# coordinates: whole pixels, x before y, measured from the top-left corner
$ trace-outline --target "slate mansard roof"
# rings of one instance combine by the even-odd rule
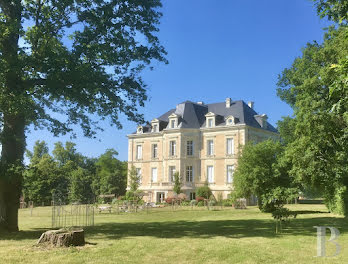
[[[242,124],[276,133],[279,133],[271,124],[267,122],[267,126],[263,129],[257,120],[258,113],[243,101],[239,100],[240,101],[231,101],[230,108],[226,107],[226,102],[215,103],[211,104],[203,104],[186,101],[177,105],[175,109],[170,110],[156,119],[158,119],[160,123],[160,130],[165,129],[169,121],[169,116],[174,113],[179,117],[178,122],[178,128],[195,128],[197,129],[205,127],[205,123],[206,119],[205,115],[210,112],[214,113],[216,116],[216,127],[225,126],[225,119],[230,116],[234,117],[236,121],[236,125]],[[143,128],[143,133],[147,133],[151,132],[151,126],[146,124]]]

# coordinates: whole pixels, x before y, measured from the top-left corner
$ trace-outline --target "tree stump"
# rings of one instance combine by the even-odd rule
[[[71,230],[63,229],[59,229],[61,230],[51,230],[46,232],[42,234],[37,243],[38,244],[49,244],[58,247],[78,246],[82,246],[85,245],[84,231],[83,229]]]

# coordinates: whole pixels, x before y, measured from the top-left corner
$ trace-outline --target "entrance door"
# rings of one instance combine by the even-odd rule
[[[158,203],[162,203],[164,201],[165,197],[165,193],[163,192],[157,192],[157,197],[156,202]]]

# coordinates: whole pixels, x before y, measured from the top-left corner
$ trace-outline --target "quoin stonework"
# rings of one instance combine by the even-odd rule
[[[195,199],[195,189],[207,182],[216,197],[220,191],[225,199],[233,188],[233,173],[237,166],[238,160],[238,154],[244,144],[249,141],[260,142],[269,138],[278,139],[279,135],[276,129],[267,121],[267,114],[259,114],[255,112],[253,102],[246,103],[241,100],[233,101],[228,97],[224,102],[208,104],[201,102],[196,103],[188,101],[179,104],[174,108],[143,126],[138,126],[135,133],[128,135],[129,144],[128,153],[128,164],[129,168],[134,165],[141,180],[140,189],[146,193],[145,200],[151,202],[161,202],[169,195],[173,193],[174,181],[173,177],[175,172],[179,172],[183,180],[182,191],[190,199]]]

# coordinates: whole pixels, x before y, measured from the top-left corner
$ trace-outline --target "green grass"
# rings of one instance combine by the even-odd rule
[[[245,210],[226,209],[222,211],[208,211],[204,208],[191,211],[191,209],[172,211],[168,208],[154,209],[149,212],[131,213],[118,215],[105,213],[95,215],[95,226],[86,228],[86,239],[88,243],[85,247],[56,249],[49,249],[36,246],[36,242],[42,232],[50,228],[51,218],[49,207],[34,208],[32,217],[28,209],[20,209],[20,232],[13,234],[0,234],[0,263],[93,263],[266,263],[348,263],[348,220],[329,213],[323,205],[290,205],[290,210],[303,211],[284,228],[282,234],[275,234],[275,223],[269,214],[260,213],[256,207],[250,207]],[[331,258],[316,258],[316,230],[313,226],[336,226],[341,233],[338,242],[342,248],[339,256]],[[332,254],[336,248],[327,242],[327,255]]]

